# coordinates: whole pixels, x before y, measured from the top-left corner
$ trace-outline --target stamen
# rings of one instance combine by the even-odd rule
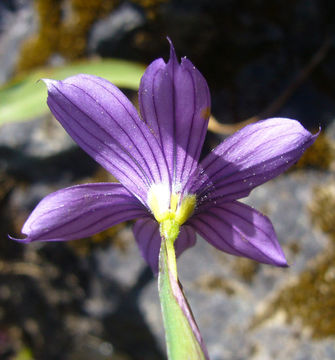
[[[196,202],[196,196],[194,195],[186,195],[181,202],[181,203],[176,212],[175,220],[181,225],[187,221],[193,213],[195,208]]]

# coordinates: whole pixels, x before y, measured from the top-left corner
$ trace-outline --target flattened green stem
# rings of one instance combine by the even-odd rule
[[[167,351],[169,360],[209,360],[206,348],[204,344],[199,331],[187,302],[181,289],[180,284],[177,279],[177,273],[176,260],[173,242],[162,238],[160,254],[159,285],[159,293],[164,324],[166,335]]]
[[[160,225],[160,232],[163,240],[164,239],[169,239],[165,241],[165,243],[167,254],[167,258],[169,270],[176,280],[178,280],[177,269],[176,258],[174,246],[174,243],[179,234],[180,228],[179,224],[173,219],[165,219]]]
[[[177,268],[175,251],[174,247],[174,243],[172,243],[171,241],[166,243],[166,247],[167,257],[168,267],[170,270],[171,276],[173,276],[177,281],[178,279]]]

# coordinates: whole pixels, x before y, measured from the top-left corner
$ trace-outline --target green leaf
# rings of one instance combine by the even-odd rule
[[[168,356],[169,360],[208,360],[209,358],[198,328],[193,317],[193,315],[182,291],[179,283],[174,274],[175,259],[173,243],[171,248],[163,238],[160,253],[159,288],[159,293],[165,330]]]
[[[135,90],[138,89],[140,79],[145,69],[143,65],[137,63],[114,59],[107,59],[109,60],[85,61],[71,64],[56,68],[48,68],[37,70],[24,77],[19,78],[0,88],[0,126],[5,123],[19,121],[25,121],[45,115],[49,111],[46,103],[47,93],[45,85],[38,80],[42,78],[49,78],[59,80],[80,73],[85,73],[99,76],[107,79],[119,87]]]

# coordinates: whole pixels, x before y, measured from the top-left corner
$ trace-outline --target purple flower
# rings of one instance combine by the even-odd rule
[[[302,127],[298,121],[282,118],[273,118],[249,125],[228,138],[209,154],[202,162],[198,163],[207,128],[210,111],[210,96],[207,84],[204,78],[188,59],[183,58],[179,64],[171,43],[170,58],[167,64],[161,59],[155,60],[147,69],[142,78],[139,91],[140,117],[135,108],[120,90],[106,80],[90,75],[76,75],[63,81],[45,80],[48,88],[48,104],[53,114],[77,143],[102,166],[116,177],[120,183],[97,183],[74,186],[60,190],[45,197],[36,207],[22,228],[25,239],[19,240],[26,243],[34,241],[64,241],[87,237],[124,221],[135,219],[134,234],[142,255],[156,273],[161,239],[165,231],[173,234],[177,256],[195,244],[197,233],[219,250],[235,255],[247,257],[263,263],[279,266],[288,266],[269,219],[257,211],[237,200],[247,196],[252,189],[280,174],[297,161],[307,147],[313,143],[316,137]]]

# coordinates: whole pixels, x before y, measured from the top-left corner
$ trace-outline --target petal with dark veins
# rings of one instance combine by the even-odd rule
[[[287,263],[283,252],[279,244],[278,240],[271,222],[268,218],[252,208],[240,202],[234,201],[235,202],[225,203],[207,208],[207,210],[196,215],[189,220],[189,224],[207,241],[216,248],[229,254],[246,257],[255,260],[259,262],[282,267],[286,267]]]
[[[44,80],[48,87],[48,105],[55,116],[69,134],[78,144],[85,151],[108,171],[114,175],[121,183],[144,203],[147,201],[146,196],[149,187],[154,183],[169,182],[169,176],[165,158],[158,142],[147,126],[139,117],[135,108],[123,93],[116,87],[106,80],[95,76],[82,74],[68,78],[63,81],[49,80]]]
[[[64,241],[78,239],[90,236],[107,229],[119,223],[136,218],[144,216],[147,212],[146,208],[126,189],[122,185],[114,183],[97,183],[80,185],[63,189],[50,194],[40,201],[23,226],[22,232],[27,238],[14,240],[26,243],[36,241]]]
[[[199,165],[188,184],[189,192],[196,193],[200,206],[210,206],[214,202],[226,202],[239,199],[248,195],[253,188],[277,176],[286,170],[298,160],[306,149],[313,144],[318,134],[313,135],[298,122],[294,120],[283,118],[273,118],[248,125],[228,138],[213,150]]]
[[[176,191],[181,191],[189,175],[193,172],[197,165],[207,129],[210,112],[210,95],[206,81],[200,73],[187,58],[183,58],[179,65],[172,43],[170,43],[170,58],[167,64],[161,59],[156,60],[148,67],[141,80],[139,91],[139,102],[142,116],[162,146],[168,165],[172,181],[177,187]]]

